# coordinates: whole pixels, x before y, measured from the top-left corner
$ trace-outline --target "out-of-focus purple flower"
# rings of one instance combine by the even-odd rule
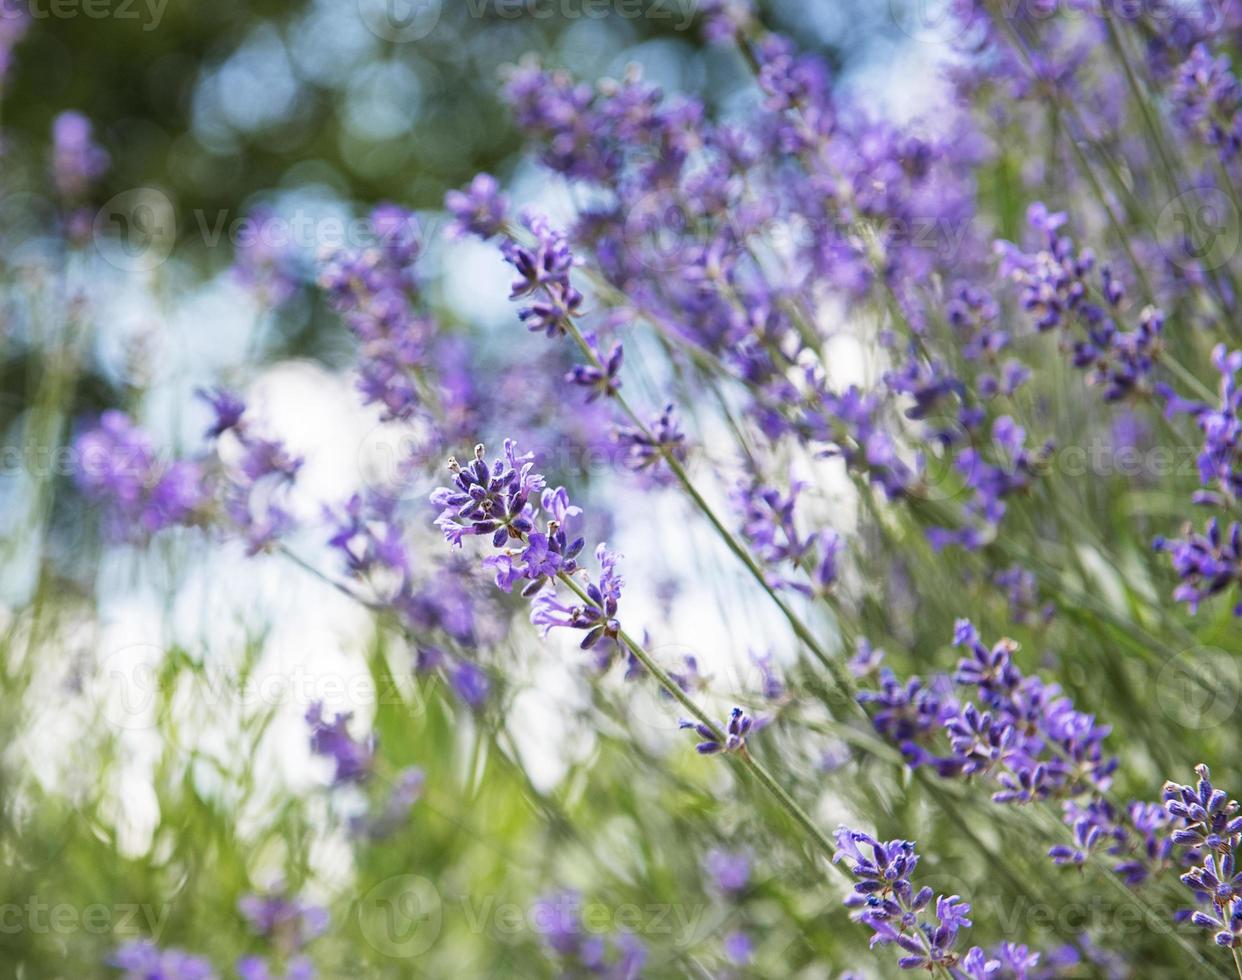
[[[1230,58],[1225,55],[1213,56],[1205,44],[1199,43],[1194,46],[1185,62],[1179,67],[1170,91],[1170,96],[1183,126],[1197,133],[1209,146],[1216,148],[1222,160],[1228,162],[1235,157],[1242,146],[1242,89],[1232,71]]]
[[[472,708],[477,708],[485,702],[490,690],[490,685],[486,673],[476,665],[463,660],[452,666],[449,674],[450,684],[454,693],[463,703]]]
[[[387,796],[376,811],[351,818],[350,828],[355,837],[373,840],[382,840],[399,831],[408,821],[410,810],[421,797],[425,781],[424,771],[417,767],[407,767],[398,774]]]
[[[623,350],[621,342],[614,342],[606,356],[600,352],[597,337],[592,333],[586,333],[583,339],[593,354],[595,363],[585,365],[581,364],[574,365],[566,376],[566,380],[574,384],[587,389],[587,402],[591,402],[600,397],[611,397],[616,395],[622,384],[618,376],[623,360]]]
[[[326,909],[295,897],[291,898],[279,891],[263,894],[247,894],[238,900],[238,909],[254,933],[269,940],[286,955],[299,951],[325,931],[330,923]]]
[[[25,35],[30,25],[30,17],[25,9],[18,6],[7,8],[0,17],[0,87],[2,87],[12,65],[13,51]]]
[[[324,704],[315,701],[308,710],[305,717],[310,729],[310,746],[313,753],[331,760],[335,767],[333,785],[359,783],[368,779],[371,774],[375,748],[375,740],[373,734],[359,741],[349,734],[348,727],[352,713],[336,714],[330,722],[324,717]]]
[[[121,411],[109,410],[102,415],[97,426],[81,434],[74,443],[75,475],[77,485],[87,497],[104,508],[104,520],[109,533],[119,538],[134,538],[173,526],[192,523],[203,517],[210,498],[201,466],[191,461],[175,461],[166,465],[157,460],[150,436]]]
[[[92,123],[84,114],[74,111],[65,111],[54,117],[52,132],[52,179],[57,191],[65,200],[77,202],[87,197],[93,185],[107,170],[110,163],[109,153],[94,141]]]
[[[537,901],[532,909],[532,920],[542,936],[545,945],[561,969],[560,975],[567,980],[573,977],[590,976],[613,980],[637,980],[646,960],[645,949],[635,936],[623,933],[611,939],[594,931],[588,931],[583,922],[583,900],[577,892],[566,891],[545,896]]]
[[[745,890],[751,878],[751,855],[745,851],[727,851],[713,848],[707,855],[705,865],[717,889],[728,895],[734,895]]]
[[[636,427],[618,427],[613,434],[613,439],[624,451],[626,465],[639,472],[651,472],[656,470],[661,461],[675,460],[679,463],[684,462],[686,455],[685,436],[680,430],[674,416],[676,406],[669,404],[660,415],[644,428]]]
[[[232,276],[242,287],[251,292],[262,306],[276,308],[288,301],[296,292],[304,278],[299,266],[298,253],[287,226],[273,211],[261,208],[248,215],[234,248],[234,259],[231,269]]]
[[[744,966],[750,963],[754,951],[753,942],[748,934],[738,929],[726,935],[724,942],[725,953],[733,964],[740,966]]]
[[[206,959],[177,949],[162,950],[149,940],[142,939],[128,942],[119,947],[108,960],[110,965],[124,972],[125,980],[213,980],[216,976],[214,969]]]
[[[367,404],[379,404],[387,419],[411,419],[423,401],[421,374],[438,328],[433,319],[414,310],[420,287],[413,266],[421,250],[421,234],[415,215],[390,203],[374,208],[369,218],[379,243],[367,248],[338,250],[323,262],[318,282],[360,343],[358,362],[359,378],[358,386]]]
[[[445,197],[445,208],[455,218],[448,230],[450,237],[464,237],[468,235],[475,235],[486,240],[502,232],[506,219],[508,206],[506,197],[501,193],[499,183],[491,174],[481,173],[475,176],[468,187],[463,190],[450,190]]]

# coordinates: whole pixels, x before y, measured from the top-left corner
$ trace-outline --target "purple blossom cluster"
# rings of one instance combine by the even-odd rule
[[[1194,769],[1199,778],[1193,786],[1166,782],[1162,795],[1164,808],[1174,828],[1170,834],[1171,844],[1183,850],[1185,861],[1193,866],[1180,877],[1182,882],[1194,895],[1198,908],[1184,917],[1195,925],[1213,932],[1216,945],[1234,949],[1242,948],[1242,872],[1237,867],[1237,852],[1242,840],[1242,818],[1239,814],[1239,804],[1212,784],[1209,768],[1201,764]]]
[[[734,505],[742,516],[742,535],[757,556],[772,567],[789,566],[791,570],[805,572],[809,583],[775,572],[772,579],[773,587],[794,589],[808,595],[823,595],[831,591],[838,578],[838,560],[845,543],[835,529],[825,528],[810,534],[803,534],[796,528],[795,513],[798,497],[808,486],[803,482],[791,479],[788,492],[751,480],[737,487],[733,495]]]
[[[383,204],[371,211],[370,224],[378,241],[369,247],[339,250],[323,261],[318,282],[359,342],[358,385],[365,403],[379,405],[385,418],[406,420],[412,417],[425,399],[419,374],[426,365],[437,328],[434,319],[417,311],[419,283],[413,267],[422,249],[420,227],[414,214],[393,204]]]
[[[103,412],[96,426],[80,434],[74,444],[75,476],[78,487],[88,498],[102,508],[105,527],[113,537],[134,540],[172,526],[192,523],[204,516],[210,500],[201,466],[189,461],[161,461],[149,434],[137,426],[129,416],[117,410]]]
[[[149,940],[142,939],[128,942],[119,947],[111,956],[109,964],[122,972],[126,980],[203,980],[215,980],[217,975],[209,960],[175,948],[161,949]]]
[[[488,536],[498,553],[485,559],[484,565],[494,571],[497,586],[507,592],[522,582],[522,596],[532,599],[531,622],[545,634],[558,626],[585,632],[580,646],[587,650],[607,639],[598,661],[605,665],[618,647],[621,628],[617,616],[623,582],[617,567],[620,556],[600,544],[595,553],[601,572],[593,580],[576,560],[586,544],[583,537],[570,538],[565,526],[582,511],[570,502],[564,488],[548,489],[544,476],[534,471],[534,453],[520,454],[512,440],[505,440],[503,457],[487,464],[484,446],[476,446],[473,460],[463,467],[453,458],[448,466],[454,477],[453,486],[437,488],[430,500],[440,510],[435,522],[451,545],[460,546],[466,536]]]
[[[110,155],[95,141],[92,122],[80,112],[66,110],[54,118],[52,132],[53,141],[51,167],[53,183],[59,195],[66,201],[79,202],[88,197],[93,185],[107,170],[110,164]]]
[[[587,930],[582,917],[582,898],[577,892],[565,891],[543,897],[534,905],[533,916],[547,950],[557,963],[562,978],[599,977],[608,980],[637,980],[640,976],[648,955],[642,943],[631,933],[622,933],[613,939]]]
[[[983,951],[976,946],[964,955],[955,949],[960,933],[971,926],[970,905],[957,896],[936,895],[929,886],[915,890],[911,879],[919,861],[913,842],[901,840],[882,842],[860,831],[841,826],[835,835],[838,852],[835,860],[844,861],[856,882],[845,903],[853,912],[854,919],[872,930],[871,947],[895,945],[905,954],[898,961],[903,970],[949,971],[961,968],[961,975],[981,980],[988,975]]]
[[[1088,383],[1102,387],[1104,400],[1115,401],[1153,393],[1152,372],[1161,352],[1164,315],[1151,306],[1141,309],[1136,325],[1128,331],[1117,325],[1127,297],[1122,283],[1107,265],[1099,267],[1098,283],[1092,276],[1097,261],[1090,249],[1078,250],[1072,239],[1060,232],[1068,220],[1066,213],[1049,211],[1043,203],[1034,203],[1028,210],[1027,221],[1038,242],[1038,251],[1028,253],[1009,242],[997,241],[1001,275],[1012,280],[1020,289],[1020,305],[1034,317],[1038,331],[1080,331],[1069,344],[1073,366],[1087,371]]]
[[[1196,134],[1219,153],[1221,159],[1226,162],[1235,158],[1242,147],[1242,91],[1232,70],[1230,57],[1223,55],[1213,55],[1206,44],[1200,43],[1194,46],[1184,63],[1178,69],[1169,95],[1177,110],[1179,120],[1185,128]]]
[[[696,746],[696,751],[702,755],[712,755],[724,753],[745,753],[747,745],[747,737],[761,725],[748,715],[739,707],[734,707],[727,722],[722,726],[723,738],[704,723],[684,720],[680,723],[680,728],[692,730],[701,740]]]

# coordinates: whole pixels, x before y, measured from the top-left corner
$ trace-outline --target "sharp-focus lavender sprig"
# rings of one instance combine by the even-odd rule
[[[1110,729],[1074,708],[1058,686],[1024,674],[1011,660],[1017,644],[1005,639],[989,648],[982,643],[973,625],[963,619],[958,624],[954,641],[968,651],[951,677],[939,676],[929,686],[914,677],[902,684],[888,668],[881,671],[878,690],[861,691],[858,699],[870,709],[876,730],[900,748],[911,766],[929,766],[942,777],[980,779],[992,783],[994,802],[1010,804],[1061,801],[1073,842],[1053,847],[1049,855],[1056,864],[1081,865],[1098,852],[1126,882],[1136,886],[1170,865],[1163,816],[1140,802],[1117,808],[1106,798],[1118,761],[1104,752],[1103,741]],[[967,701],[957,692],[974,692],[979,702]]]
[[[723,739],[703,723],[683,720],[680,724],[680,728],[692,730],[702,739],[696,746],[696,751],[703,755],[713,755],[721,753],[745,753],[747,736],[758,727],[757,723],[739,707],[733,707],[729,720],[723,728],[724,734]]]
[[[1194,769],[1199,778],[1193,786],[1166,782],[1162,795],[1164,807],[1175,829],[1170,833],[1172,844],[1183,850],[1186,860],[1194,865],[1180,879],[1194,895],[1199,907],[1181,917],[1202,928],[1213,931],[1215,944],[1234,950],[1235,963],[1242,945],[1242,875],[1237,866],[1237,853],[1242,841],[1242,818],[1239,814],[1239,804],[1213,785],[1208,767],[1201,764]]]
[[[883,842],[857,830],[841,826],[835,834],[838,851],[836,860],[845,862],[856,881],[852,894],[844,902],[853,912],[853,918],[872,929],[871,946],[896,945],[905,954],[898,961],[903,970],[923,970],[942,976],[964,976],[984,978],[987,974],[975,972],[986,960],[977,946],[964,955],[955,949],[960,933],[971,926],[970,906],[958,896],[937,896],[929,886],[915,890],[912,877],[919,861],[914,842],[899,840]],[[960,965],[963,972],[954,972]]]
[[[493,547],[502,551],[485,559],[484,565],[494,571],[497,586],[507,592],[522,581],[522,595],[533,600],[531,621],[545,633],[557,626],[585,631],[581,646],[589,650],[605,638],[613,642],[601,655],[601,662],[608,662],[621,630],[616,617],[623,582],[617,569],[619,556],[599,544],[595,554],[602,571],[593,581],[577,563],[586,541],[581,537],[570,538],[565,525],[581,514],[581,509],[570,503],[565,489],[549,490],[544,477],[534,471],[534,454],[520,454],[512,440],[505,440],[503,457],[488,465],[483,445],[476,446],[473,460],[465,466],[450,460],[455,486],[437,488],[430,500],[441,511],[435,521],[450,544],[460,546],[466,536],[490,536]],[[573,598],[563,599],[558,584],[570,589]]]
[[[1175,572],[1182,580],[1173,593],[1175,600],[1187,603],[1192,613],[1197,611],[1201,603],[1225,591],[1235,584],[1242,583],[1242,527],[1236,521],[1223,528],[1217,518],[1210,518],[1203,533],[1196,532],[1189,523],[1183,529],[1183,537],[1170,539],[1159,537],[1154,542],[1155,549],[1168,553]],[[1234,616],[1242,616],[1242,599],[1234,605]]]

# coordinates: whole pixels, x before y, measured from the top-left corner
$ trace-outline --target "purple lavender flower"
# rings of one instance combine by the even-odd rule
[[[1204,534],[1194,531],[1189,522],[1183,529],[1183,537],[1174,539],[1157,538],[1154,543],[1155,549],[1169,554],[1174,570],[1182,580],[1173,593],[1175,600],[1187,603],[1192,613],[1206,600],[1225,591],[1236,583],[1242,582],[1242,527],[1235,521],[1223,530],[1216,517],[1208,521]],[[1234,616],[1242,616],[1242,599],[1234,607]]]
[[[414,311],[420,288],[413,267],[421,249],[421,236],[415,215],[389,203],[374,208],[369,218],[378,238],[378,245],[362,249],[341,249],[322,264],[318,281],[331,302],[360,342],[358,386],[366,403],[380,405],[386,418],[406,420],[413,417],[422,401],[420,374],[427,360],[429,348],[438,329],[433,319]]]
[[[269,940],[287,956],[300,950],[327,929],[329,922],[327,910],[298,898],[290,898],[279,891],[263,894],[247,894],[238,901],[238,909],[254,933]]]
[[[445,197],[445,207],[454,219],[448,230],[450,237],[464,237],[468,235],[475,235],[485,240],[492,238],[503,230],[507,215],[507,199],[500,191],[499,183],[489,174],[481,173],[476,175],[465,190],[450,190]]]
[[[149,940],[142,939],[128,942],[119,947],[112,955],[109,961],[110,965],[124,972],[126,980],[214,980],[216,975],[210,963],[204,958],[195,956],[178,949],[162,950]]]
[[[633,935],[624,932],[613,940],[587,929],[583,921],[581,896],[577,892],[567,891],[545,896],[537,901],[532,910],[533,920],[542,936],[544,943],[561,968],[561,976],[568,980],[573,977],[591,976],[614,980],[637,980],[646,960],[645,948]]]
[[[0,89],[3,86],[12,64],[14,50],[25,35],[30,25],[30,18],[26,10],[19,7],[7,9],[0,17]]]
[[[600,397],[611,397],[616,395],[622,385],[618,376],[623,360],[623,349],[620,342],[614,342],[606,356],[602,354],[598,345],[598,339],[594,333],[585,333],[583,339],[594,355],[595,364],[581,365],[574,365],[566,376],[566,380],[574,384],[587,389],[587,403],[591,402]]]
[[[745,851],[727,851],[713,848],[707,855],[705,865],[717,889],[727,895],[735,895],[745,890],[751,878],[751,855]]]
[[[835,836],[838,850],[834,861],[844,861],[857,881],[845,903],[853,912],[853,918],[873,930],[870,946],[895,944],[907,954],[899,959],[900,968],[951,971],[962,961],[962,955],[954,950],[959,934],[971,925],[969,905],[956,896],[936,896],[930,887],[914,890],[912,877],[919,860],[913,842],[898,840],[881,842],[867,834],[841,826]],[[966,955],[968,962],[978,962],[982,955],[973,949]]]
[[[575,263],[564,233],[552,228],[544,215],[526,214],[522,220],[536,241],[531,247],[524,246],[511,239],[501,245],[502,254],[518,273],[511,290],[511,299],[530,297],[530,305],[519,309],[519,317],[531,331],[545,333],[549,338],[566,334],[569,329],[569,319],[579,315],[583,296],[570,282],[570,272]]]
[[[410,811],[422,795],[425,779],[424,771],[417,767],[407,767],[398,774],[387,796],[376,812],[350,818],[350,828],[355,837],[373,840],[382,840],[397,832],[407,823]]]
[[[209,494],[201,467],[192,461],[178,461],[165,465],[157,461],[150,436],[121,411],[109,410],[102,415],[97,426],[81,434],[74,443],[76,483],[85,495],[104,509],[104,521],[109,533],[115,537],[132,539],[178,525],[190,524],[201,518],[209,501]]]
[[[375,739],[373,735],[361,740],[356,739],[348,732],[348,723],[352,717],[351,713],[337,713],[331,721],[325,719],[323,702],[315,702],[310,707],[305,716],[310,729],[310,745],[312,753],[330,759],[334,764],[333,785],[364,782],[370,777],[375,749]]]
[[[1239,814],[1239,804],[1213,785],[1208,767],[1202,764],[1194,769],[1199,778],[1195,785],[1166,784],[1162,793],[1164,807],[1175,828],[1169,836],[1174,846],[1185,849],[1186,856],[1195,866],[1181,876],[1181,880],[1194,895],[1199,907],[1189,915],[1189,921],[1202,928],[1212,930],[1217,945],[1234,949],[1242,948],[1242,876],[1237,867],[1237,851],[1242,842],[1242,818]]]
[[[703,755],[712,755],[720,753],[740,753],[745,751],[747,737],[755,726],[755,721],[744,713],[740,707],[734,707],[724,728],[724,737],[723,741],[706,725],[700,722],[681,721],[679,728],[693,730],[702,740],[696,746],[696,751]]]
[[[1198,134],[1210,146],[1216,148],[1222,160],[1227,162],[1234,158],[1242,146],[1242,115],[1239,111],[1242,91],[1231,69],[1231,60],[1224,55],[1214,57],[1204,43],[1194,46],[1185,62],[1178,69],[1170,94],[1182,126]]]
[[[92,186],[108,169],[110,158],[107,152],[94,141],[92,124],[86,116],[76,111],[65,111],[53,119],[52,179],[58,193],[67,201],[79,201],[88,196]]]
[[[303,279],[296,249],[281,219],[269,209],[260,208],[247,217],[245,233],[240,235],[236,244],[231,272],[235,281],[252,294],[262,306],[273,309],[284,304],[296,293]]]
[[[623,449],[627,465],[639,472],[653,471],[661,461],[671,459],[683,463],[686,457],[685,437],[678,427],[674,417],[675,405],[669,404],[660,415],[645,428],[631,427],[618,427],[613,434],[614,441]]]

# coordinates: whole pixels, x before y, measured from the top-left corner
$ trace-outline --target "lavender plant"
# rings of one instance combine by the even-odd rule
[[[520,56],[498,84],[547,194],[531,201],[530,180],[467,174],[434,214],[387,202],[365,208],[360,239],[311,250],[273,242],[279,207],[251,207],[259,237],[236,247],[226,281],[259,311],[255,337],[304,317],[331,324],[336,371],[350,379],[339,409],[384,439],[385,479],[373,480],[265,404],[261,357],[170,384],[80,399],[106,314],[76,282],[104,231],[91,205],[125,145],[70,109],[31,160],[56,219],[40,272],[4,270],[5,342],[37,351],[45,366],[6,437],[19,453],[65,449],[67,473],[36,468],[15,484],[10,553],[33,569],[1,622],[8,734],[48,699],[40,652],[107,629],[118,561],[168,587],[148,701],[115,731],[83,723],[68,756],[99,785],[49,779],[6,756],[2,833],[13,840],[13,897],[68,880],[48,866],[49,828],[77,821],[66,866],[108,869],[81,894],[134,893],[168,911],[134,936],[116,925],[74,943],[73,969],[143,977],[317,977],[405,972],[612,977],[925,975],[953,979],[1242,975],[1242,816],[1202,760],[1232,782],[1230,736],[1241,692],[1240,369],[1231,317],[1238,298],[1239,91],[1232,67],[1242,19],[1214,6],[946,3],[932,111],[902,122],[747,0],[710,0],[695,20],[730,93],[661,90],[638,71],[580,80],[554,57]],[[278,634],[223,638],[218,614],[184,638],[198,570],[221,591],[231,576],[272,576],[325,641],[359,668],[373,697],[312,692],[258,708],[238,693],[288,653]],[[61,698],[82,704],[116,665],[94,647],[65,676]],[[75,564],[63,537],[80,518],[100,532],[91,563]],[[120,783],[155,787],[144,819],[117,816]],[[0,20],[0,81],[26,22]],[[469,304],[498,275],[494,323]],[[321,629],[312,613],[332,603],[348,628]],[[51,945],[14,959],[38,975]],[[249,588],[238,623],[264,602]],[[170,425],[170,392],[189,416]],[[1159,782],[1195,768],[1194,785]]]

